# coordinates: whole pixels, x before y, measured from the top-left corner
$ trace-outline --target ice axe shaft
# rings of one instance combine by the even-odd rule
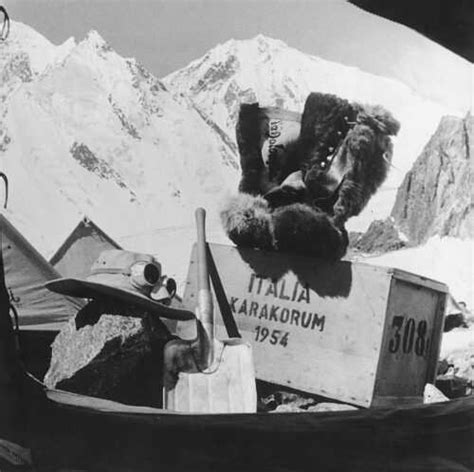
[[[201,323],[202,329],[197,331],[200,339],[202,357],[201,359],[203,369],[208,368],[214,360],[214,347],[213,349],[215,335],[213,305],[213,301],[210,287],[210,283],[207,256],[207,248],[205,226],[206,211],[202,208],[198,208],[195,213],[197,233],[197,283],[198,287],[197,302],[197,306],[198,318]]]

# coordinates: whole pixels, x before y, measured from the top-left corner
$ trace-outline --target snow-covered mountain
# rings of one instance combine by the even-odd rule
[[[133,59],[124,59],[111,49],[98,33],[92,32],[77,45],[72,39],[57,47],[25,25],[13,23],[9,40],[2,44],[0,60],[2,113],[0,121],[0,149],[1,169],[7,174],[10,184],[9,215],[42,252],[48,255],[56,249],[82,214],[88,215],[118,239],[162,227],[192,223],[192,210],[199,205],[205,206],[213,215],[221,193],[237,184],[238,167],[234,148],[215,131],[216,125],[209,120],[205,121],[194,108],[176,102],[163,84]]]
[[[424,244],[416,247],[406,248],[374,256],[359,255],[355,260],[381,266],[398,268],[446,283],[449,287],[452,295],[458,301],[464,301],[471,310],[474,306],[474,275],[473,271],[474,257],[472,240],[447,237],[434,236]]]
[[[239,103],[257,101],[266,106],[280,106],[291,110],[302,111],[306,97],[312,91],[333,93],[352,101],[382,105],[389,109],[401,123],[401,131],[395,140],[395,150],[392,170],[385,184],[361,216],[350,221],[349,228],[356,230],[365,230],[371,221],[388,215],[393,205],[398,187],[414,161],[435,130],[442,116],[457,111],[423,98],[401,82],[367,73],[361,70],[311,56],[289,47],[281,41],[259,35],[251,40],[239,41],[231,40],[213,49],[184,68],[164,78],[164,82],[180,101],[190,102],[204,115],[212,119],[233,138]]]
[[[402,122],[402,129],[395,141],[394,167],[387,182],[361,217],[351,220],[352,229],[365,229],[373,219],[389,215],[399,184],[436,129],[442,116],[456,111],[422,98],[402,83],[304,54],[278,41],[261,36],[245,41],[230,41],[215,48],[185,68],[159,81],[135,60],[122,58],[94,31],[78,44],[72,39],[57,47],[25,25],[13,22],[10,37],[0,48],[0,168],[9,176],[10,186],[8,216],[45,256],[53,253],[85,213],[125,248],[157,253],[169,275],[177,277],[182,287],[186,275],[190,246],[195,237],[192,212],[198,205],[208,208],[210,240],[226,242],[217,220],[217,209],[225,193],[236,190],[239,174],[234,128],[239,102],[254,101],[301,111],[307,95],[312,90],[334,93],[353,101],[383,104]]]

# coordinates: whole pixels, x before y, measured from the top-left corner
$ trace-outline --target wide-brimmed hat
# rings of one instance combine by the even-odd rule
[[[113,249],[102,252],[91,268],[90,274],[84,279],[74,278],[60,278],[48,282],[44,285],[52,291],[66,295],[81,298],[94,298],[106,296],[122,300],[163,317],[179,320],[187,320],[195,318],[194,313],[188,310],[171,307],[162,302],[169,301],[172,296],[173,282],[162,275],[161,266],[151,255],[143,254],[122,250]]]

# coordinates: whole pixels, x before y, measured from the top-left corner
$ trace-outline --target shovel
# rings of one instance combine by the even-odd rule
[[[257,402],[255,376],[251,346],[239,338],[220,340],[215,339],[213,300],[210,288],[205,230],[205,210],[199,207],[196,211],[197,237],[197,274],[198,290],[196,314],[197,318],[197,338],[192,340],[175,339],[167,343],[164,350],[164,409],[190,413],[249,413],[256,412]]]

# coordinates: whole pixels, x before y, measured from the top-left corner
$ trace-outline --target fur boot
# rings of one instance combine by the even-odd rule
[[[297,141],[299,137],[301,114],[273,107],[259,107],[259,103],[241,104],[236,129],[236,135],[240,158],[240,164],[242,173],[239,188],[240,192],[256,195],[263,195],[283,182],[289,174],[298,170],[299,166],[298,162]]]
[[[334,154],[343,141],[356,117],[357,111],[355,107],[346,100],[330,94],[312,92],[306,100],[302,117],[300,134],[299,139],[299,148],[300,167],[304,172],[314,166],[320,168],[327,164],[328,157]]]
[[[240,194],[229,199],[221,212],[221,220],[224,228],[230,239],[238,246],[301,253],[327,259],[338,259],[344,256],[347,248],[348,240],[346,231],[336,227],[329,217],[323,212],[304,204],[295,204],[277,208],[273,211],[266,200],[260,196],[255,196]]]
[[[236,135],[240,158],[241,171],[242,175],[239,185],[239,191],[245,193],[256,195],[263,193],[265,169],[260,147],[261,135],[259,119],[259,112],[260,108],[258,103],[241,104],[236,128]]]
[[[241,193],[230,198],[225,202],[220,214],[222,224],[229,238],[238,246],[251,247],[263,249],[272,249],[274,246],[273,238],[272,221],[269,204],[262,196],[254,196],[247,194]]]

